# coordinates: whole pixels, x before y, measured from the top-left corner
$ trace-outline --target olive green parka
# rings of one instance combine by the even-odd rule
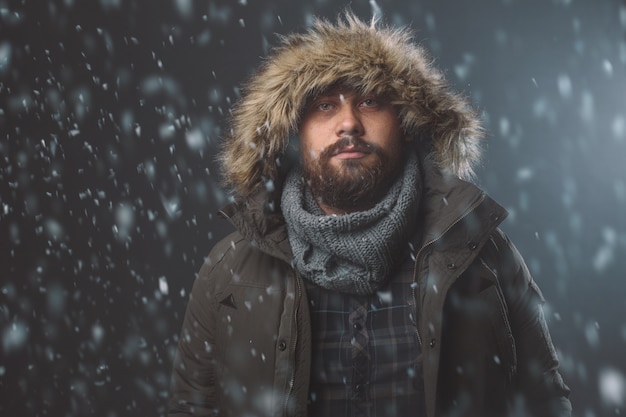
[[[420,204],[419,226],[423,233],[423,240],[415,261],[415,301],[419,335],[422,345],[424,386],[428,417],[451,416],[485,417],[492,416],[568,416],[572,413],[567,390],[558,371],[558,362],[541,309],[543,298],[518,252],[497,226],[507,213],[476,186],[433,170],[424,173],[425,185]],[[173,373],[169,416],[305,416],[311,360],[310,316],[302,279],[290,263],[291,255],[285,224],[275,202],[264,192],[246,201],[226,208],[223,213],[238,229],[215,246],[206,260],[194,284],[184,320]]]

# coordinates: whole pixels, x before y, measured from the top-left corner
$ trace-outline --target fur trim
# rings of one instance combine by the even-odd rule
[[[231,128],[221,150],[220,159],[225,185],[231,188],[236,196],[245,196],[269,180],[278,181],[280,158],[286,151],[290,135],[297,133],[302,108],[308,99],[339,83],[356,88],[364,93],[387,93],[400,109],[401,125],[405,132],[426,142],[434,160],[444,172],[465,178],[473,176],[473,166],[480,159],[482,132],[477,115],[464,98],[450,90],[441,72],[434,68],[428,55],[423,48],[413,43],[412,35],[407,28],[382,27],[373,22],[370,26],[349,13],[335,24],[318,18],[307,32],[281,37],[281,44],[273,50],[243,89],[242,97],[233,109]]]

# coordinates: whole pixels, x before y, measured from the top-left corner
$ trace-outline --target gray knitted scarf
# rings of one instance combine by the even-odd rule
[[[295,167],[288,175],[282,192],[281,208],[286,221],[289,239],[293,253],[295,266],[303,277],[324,288],[341,292],[362,295],[373,294],[385,283],[403,254],[410,234],[415,227],[420,193],[419,167],[416,155],[411,152],[403,172],[384,198],[371,209],[342,215],[325,215],[304,185],[301,170]]]

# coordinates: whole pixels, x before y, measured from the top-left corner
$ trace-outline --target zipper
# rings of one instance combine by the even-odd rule
[[[300,303],[302,298],[302,289],[300,279],[296,270],[292,267],[295,275],[297,299],[293,317],[294,321],[295,331],[295,337],[293,338],[292,351],[294,355],[294,363],[291,378],[289,382],[289,388],[285,398],[284,409],[284,415],[288,416],[288,408],[289,400],[291,396],[295,382],[295,378],[296,358],[295,359],[297,341],[298,337],[298,325],[297,316],[299,308]]]
[[[415,257],[412,292],[416,309],[415,313],[417,326],[416,327],[417,338],[420,348],[422,347],[422,341],[419,329],[419,317],[417,309],[418,304],[417,301],[417,287],[418,289],[417,274],[418,266],[420,262],[420,258],[424,250],[425,249],[439,240],[450,230],[472,212],[485,200],[485,193],[481,193],[480,198],[469,207],[467,211],[460,216],[453,222],[439,235],[426,243],[420,248]]]

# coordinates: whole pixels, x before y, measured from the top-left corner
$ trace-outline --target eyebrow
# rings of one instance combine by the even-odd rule
[[[384,94],[377,94],[372,92],[370,93],[364,94],[358,91],[336,90],[338,91],[334,91],[324,92],[311,98],[312,102],[316,101],[320,99],[332,97],[344,97],[352,93],[358,98],[363,98],[374,97],[378,98],[383,99],[388,96]]]

